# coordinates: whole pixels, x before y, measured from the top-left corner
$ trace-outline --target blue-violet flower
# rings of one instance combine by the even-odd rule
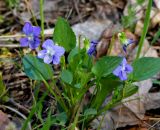
[[[90,46],[87,52],[88,55],[91,56],[95,54],[96,50],[96,47],[98,43],[99,42],[91,41]]]
[[[20,45],[23,47],[27,47],[28,45],[31,49],[35,49],[39,46],[40,42],[39,36],[41,31],[40,27],[36,26],[32,26],[31,23],[27,22],[26,22],[23,28],[23,33],[27,36],[25,37],[20,39]]]
[[[120,42],[122,45],[123,50],[126,54],[127,50],[127,47],[131,44],[135,42],[134,40],[130,39],[127,38],[124,32],[122,32],[118,34],[118,39],[119,37]]]
[[[123,58],[122,62],[113,72],[114,75],[120,78],[120,80],[125,81],[123,80],[127,80],[127,74],[132,72],[133,70],[132,66],[128,64],[127,65],[127,61],[126,58]]]
[[[44,49],[38,52],[38,57],[43,59],[45,63],[50,64],[51,62],[56,65],[60,63],[60,58],[64,53],[65,52],[64,48],[60,46],[54,45],[54,42],[50,39],[49,39],[45,41],[42,46],[43,48]]]

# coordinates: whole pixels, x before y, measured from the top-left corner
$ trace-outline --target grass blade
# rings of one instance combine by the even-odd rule
[[[142,35],[140,39],[139,45],[136,57],[137,60],[140,56],[140,52],[141,54],[142,47],[144,43],[145,38],[147,33],[150,21],[150,16],[152,4],[152,0],[149,0],[149,1],[146,13],[144,24]]]

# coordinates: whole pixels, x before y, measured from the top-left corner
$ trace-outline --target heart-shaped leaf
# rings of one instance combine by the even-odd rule
[[[133,72],[130,76],[130,78],[134,81],[138,81],[145,80],[152,77],[153,76],[159,72],[160,72],[160,58],[146,57],[142,57],[144,58],[141,58],[135,61],[135,63],[134,61],[132,65],[133,67]]]
[[[72,49],[76,46],[76,37],[72,29],[69,24],[66,20],[62,18],[58,18],[58,19],[55,26],[53,37],[54,41],[59,44],[59,45],[64,47],[66,51],[70,51]]]
[[[30,55],[25,55],[22,60],[24,69],[25,72],[28,77],[34,80],[43,80],[43,79],[47,80],[52,78],[53,74],[53,70],[51,65],[47,64],[44,63],[43,60],[40,59],[34,56],[29,54]]]

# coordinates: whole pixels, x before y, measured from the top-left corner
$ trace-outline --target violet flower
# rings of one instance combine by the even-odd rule
[[[64,53],[65,52],[64,48],[60,46],[54,45],[54,42],[50,39],[49,39],[45,41],[42,46],[43,48],[44,49],[38,52],[38,57],[43,59],[45,63],[50,64],[51,62],[56,65],[60,63],[60,58]]]
[[[91,41],[90,46],[87,52],[88,55],[91,56],[95,54],[96,50],[96,47],[98,43],[99,42]]]
[[[127,51],[127,47],[131,44],[135,42],[135,41],[131,39],[127,39],[126,43],[125,44],[124,42],[122,47],[124,52],[126,53]]]
[[[120,80],[125,81],[123,80],[127,80],[127,74],[132,72],[133,70],[132,66],[128,64],[127,65],[127,61],[126,58],[123,58],[122,62],[113,72],[114,75],[120,78]]]
[[[26,22],[23,28],[23,33],[27,36],[25,37],[20,39],[20,45],[23,47],[27,47],[28,45],[31,49],[35,49],[39,46],[40,42],[39,36],[41,31],[40,27],[36,26],[32,26],[31,23],[27,22]]]

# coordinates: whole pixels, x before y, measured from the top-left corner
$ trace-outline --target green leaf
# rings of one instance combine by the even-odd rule
[[[114,89],[111,102],[114,104],[115,104],[128,97],[133,95],[134,94],[138,91],[138,87],[131,83],[127,83],[124,85],[118,86],[118,87]]]
[[[69,63],[73,58],[74,56],[78,54],[78,50],[80,50],[76,47],[77,48],[72,49],[68,56],[68,58],[67,59]]]
[[[154,45],[159,38],[160,36],[160,29],[158,29],[158,30],[153,37],[153,40],[151,41],[151,45]]]
[[[110,76],[103,78],[99,81],[99,86],[101,87],[97,88],[97,92],[95,98],[91,104],[92,109],[93,108],[96,108],[98,110],[102,105],[108,95],[111,94],[112,91],[117,87],[122,85],[122,84],[118,79],[111,76],[109,77]],[[96,87],[98,87],[97,85]]]
[[[141,58],[135,61],[135,63],[134,61],[132,65],[133,67],[133,72],[130,76],[131,80],[136,81],[146,80],[147,79],[152,77],[160,71],[160,58],[144,57],[142,58]]]
[[[55,26],[53,37],[54,41],[58,43],[59,45],[64,47],[66,51],[70,51],[72,49],[76,46],[76,37],[73,31],[72,30],[72,29],[69,24],[66,20],[62,18],[58,18],[58,19]]]
[[[68,59],[69,57],[69,67],[72,72],[78,72],[76,71],[82,69],[80,68],[85,68],[86,70],[91,71],[92,66],[92,62],[91,57],[90,58],[86,52],[86,49],[82,49],[77,52],[76,49],[77,48],[73,49],[69,55]]]
[[[77,76],[79,79],[81,86],[81,88],[85,86],[90,80],[92,77],[91,73],[86,72],[82,70],[83,71],[79,71],[78,76]]]
[[[89,108],[84,111],[84,116],[95,115],[97,114],[97,110],[93,108]]]
[[[75,88],[80,89],[81,88],[81,84],[79,83],[78,83],[74,85]]]
[[[2,73],[0,71],[0,98],[5,92],[6,94],[6,86],[4,85],[2,77]]]
[[[107,56],[106,56],[102,58],[98,61],[97,61],[95,65],[93,66],[92,71],[98,78],[103,77],[105,77],[111,73],[112,73],[115,68],[121,63],[122,59],[121,57]]]
[[[137,4],[142,5],[145,1],[146,0],[136,0]]]
[[[46,80],[51,79],[53,76],[53,70],[51,65],[43,63],[44,62],[40,59],[34,56],[29,54],[30,55],[25,55],[22,60],[24,69],[25,72],[28,77],[34,80],[43,80],[43,78]]]
[[[125,86],[123,90],[123,98],[126,98],[133,95],[134,94],[138,91],[138,87],[133,84],[129,84]]]
[[[9,97],[7,96],[7,92],[5,84],[3,83],[2,74],[0,71],[0,100],[6,102],[9,100]]]
[[[57,119],[58,124],[62,126],[65,125],[66,121],[67,123],[67,116],[65,112],[63,112],[61,113],[56,116],[56,121]]]
[[[73,76],[71,72],[68,70],[64,70],[61,72],[61,76],[60,76],[62,80],[66,83],[71,84],[73,80]]]

